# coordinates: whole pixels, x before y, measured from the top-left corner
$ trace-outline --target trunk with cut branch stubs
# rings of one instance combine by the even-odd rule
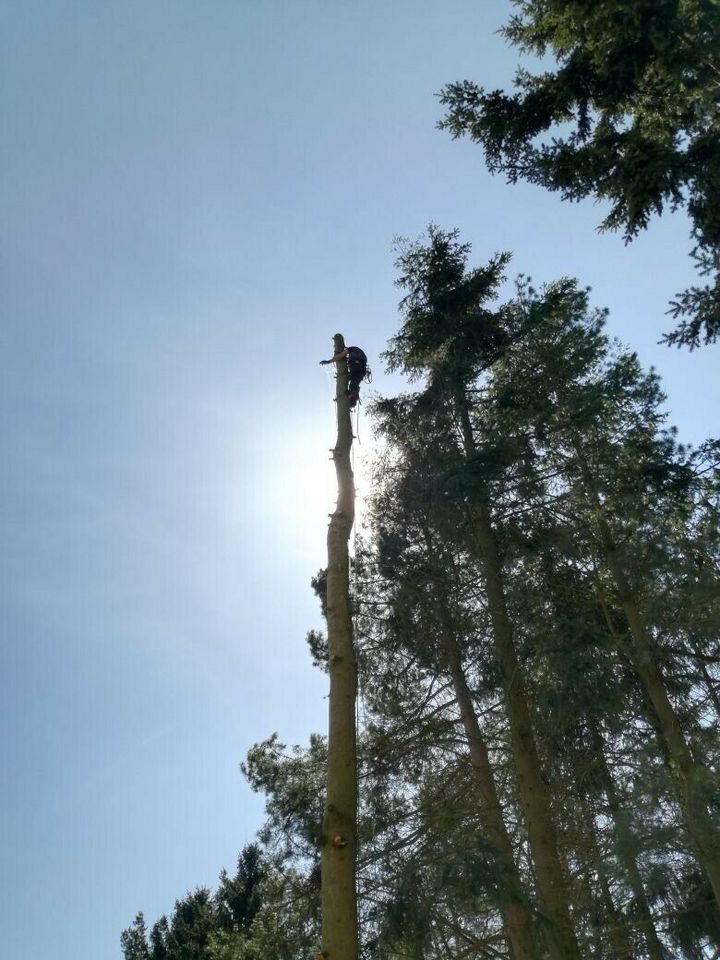
[[[353,436],[348,396],[348,365],[343,361],[336,364],[337,441],[332,452],[338,484],[338,501],[328,527],[327,620],[330,684],[329,703],[328,756],[326,805],[323,824],[321,870],[322,939],[321,956],[326,960],[357,960],[359,954],[356,886],[357,832],[356,662],[354,645],[349,582],[349,539],[354,520],[355,489],[350,457]],[[334,337],[334,353],[339,353],[346,347],[340,334]]]

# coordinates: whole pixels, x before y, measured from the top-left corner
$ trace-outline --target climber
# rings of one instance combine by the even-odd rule
[[[352,409],[358,403],[360,382],[369,374],[366,355],[362,349],[356,346],[349,346],[334,355],[331,359],[320,361],[321,365],[347,360],[349,383],[347,391],[349,405]]]

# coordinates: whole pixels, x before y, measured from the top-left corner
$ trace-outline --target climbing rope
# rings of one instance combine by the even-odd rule
[[[366,714],[362,675],[358,623],[358,608],[359,588],[358,557],[360,536],[358,530],[359,526],[358,493],[356,488],[354,523],[353,527],[352,588],[351,597],[351,611],[353,638],[355,649],[357,687],[356,694],[355,726],[356,744],[356,750],[360,742],[362,732],[366,725]],[[358,752],[357,762],[356,823],[356,828],[359,834],[361,799],[360,790],[361,772],[361,759]],[[351,448],[351,465],[354,481],[356,477],[355,464],[355,449],[353,444]],[[356,894],[359,899],[359,871],[356,869]],[[359,408],[356,415],[356,424],[359,423]],[[358,916],[359,932],[361,927],[360,915]],[[358,837],[358,863],[359,861],[359,835]],[[356,436],[359,431],[356,425]]]

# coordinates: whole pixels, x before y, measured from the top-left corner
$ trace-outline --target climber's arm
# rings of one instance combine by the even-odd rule
[[[331,358],[327,360],[320,361],[320,364],[323,365],[328,364],[334,362],[338,362],[344,359],[347,359],[349,355],[349,351],[347,347],[343,350],[336,354]]]

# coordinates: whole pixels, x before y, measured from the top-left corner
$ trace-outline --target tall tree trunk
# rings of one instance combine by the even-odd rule
[[[506,828],[487,746],[483,738],[462,662],[462,655],[454,627],[447,595],[439,576],[435,583],[435,601],[441,625],[441,641],[457,702],[479,793],[479,812],[485,835],[493,851],[494,862],[499,874],[496,899],[496,904],[502,916],[511,955],[515,960],[537,960],[541,953],[534,939],[530,912],[524,887],[514,858],[511,840]],[[424,528],[425,543],[433,564],[437,563],[429,527]]]
[[[475,775],[481,800],[480,811],[485,834],[493,850],[494,858],[500,877],[498,888],[498,906],[502,915],[508,940],[515,960],[537,960],[540,954],[533,937],[531,922],[522,882],[514,860],[511,841],[505,825],[486,744],[482,736],[462,665],[460,652],[456,637],[446,629],[443,640],[448,664]]]
[[[552,815],[548,789],[540,763],[527,700],[524,672],[516,653],[512,624],[508,614],[501,557],[487,506],[476,506],[473,510],[474,532],[485,583],[496,656],[501,669],[506,707],[509,721],[513,762],[520,800],[525,817],[529,844],[535,869],[538,899],[546,921],[546,936],[551,960],[581,960],[570,913],[568,888],[559,854],[558,839]],[[476,445],[468,410],[468,403],[462,386],[456,384],[455,393],[456,409],[460,422],[466,457],[472,457],[476,452]]]
[[[600,786],[605,793],[615,830],[617,854],[624,869],[633,895],[634,905],[633,911],[645,938],[649,960],[666,960],[665,951],[657,934],[637,862],[637,842],[633,834],[627,811],[621,802],[605,757],[604,745],[600,733],[594,729],[592,734],[595,763]]]
[[[606,939],[609,949],[609,956],[616,960],[633,960],[634,954],[631,935],[627,921],[620,910],[615,906],[610,888],[607,871],[604,863],[601,858],[597,864],[597,873],[600,890],[600,899],[606,916],[610,922],[610,929],[607,934]]]
[[[582,837],[575,846],[588,851],[587,861],[588,891],[587,899],[590,913],[590,921],[599,944],[605,944],[600,950],[600,955],[610,956],[615,960],[630,960],[635,956],[627,919],[614,902],[610,888],[607,865],[597,837],[595,821],[595,812],[582,785],[585,772],[580,766],[578,754],[573,751],[573,769],[582,827]]]
[[[581,471],[584,486],[595,514],[602,555],[614,582],[633,642],[631,650],[632,664],[642,684],[670,759],[672,778],[676,786],[676,795],[698,862],[710,883],[716,902],[720,907],[720,832],[708,809],[711,793],[708,780],[711,775],[702,765],[696,763],[682,730],[681,722],[668,696],[664,680],[655,655],[654,642],[643,621],[637,596],[626,574],[624,562],[616,543],[597,490],[595,479],[581,449],[579,442],[575,441],[575,451]]]
[[[328,960],[357,960],[359,951],[356,881],[357,846],[357,793],[356,700],[357,674],[349,590],[349,562],[348,543],[354,520],[355,487],[350,458],[352,431],[350,409],[347,395],[348,379],[347,365],[344,360],[336,364],[337,439],[333,452],[338,486],[338,501],[328,527],[327,618],[330,684],[326,807],[323,824],[321,870],[322,956]],[[335,354],[345,349],[344,338],[338,334],[335,338]]]

